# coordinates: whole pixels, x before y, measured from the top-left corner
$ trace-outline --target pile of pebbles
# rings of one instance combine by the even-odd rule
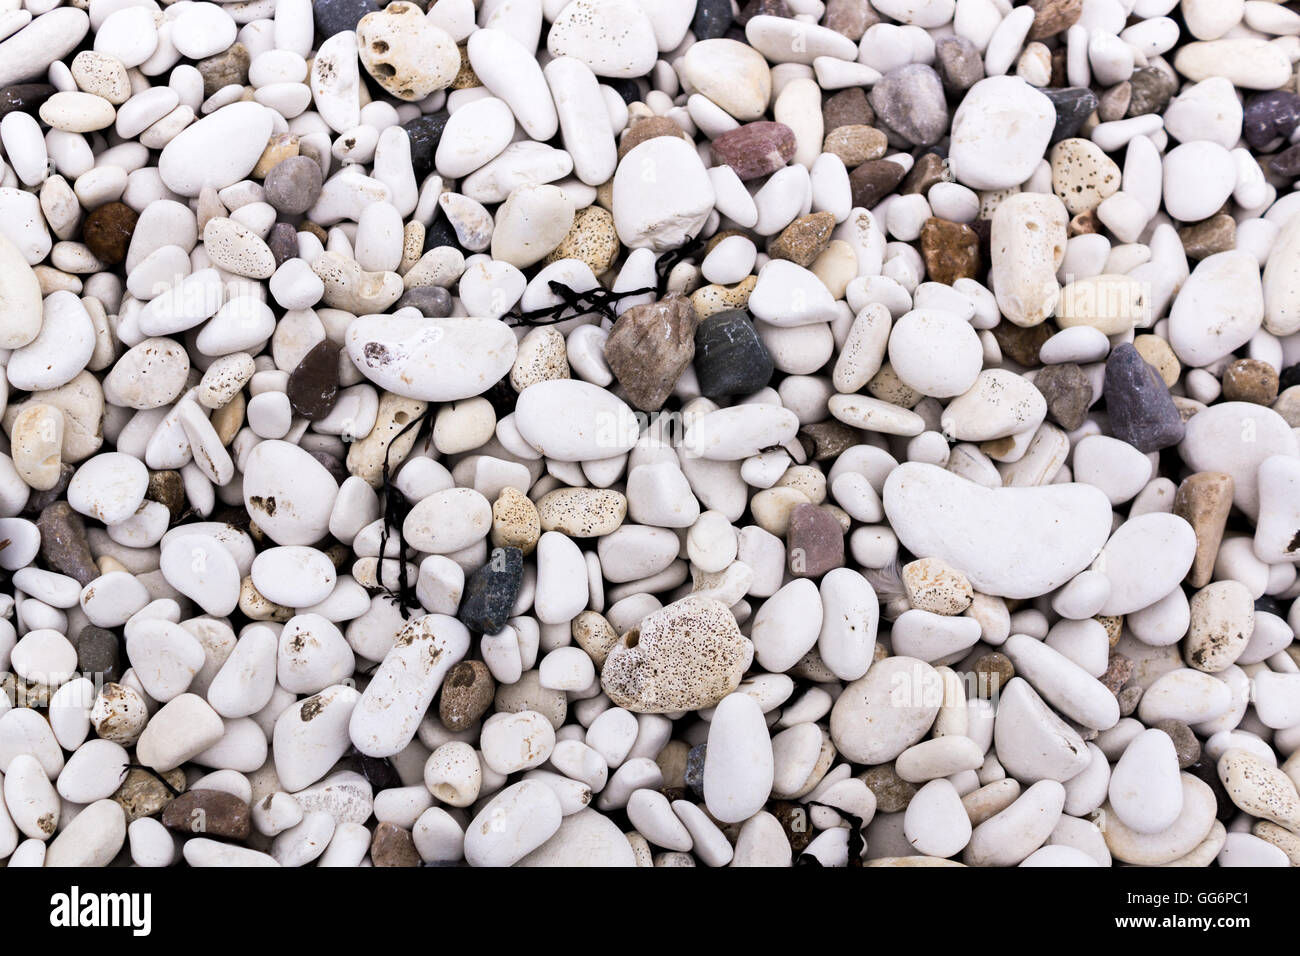
[[[562,0],[239,0],[0,0],[0,669],[0,857],[11,865],[1300,866],[1300,192],[1300,12],[1271,0]]]

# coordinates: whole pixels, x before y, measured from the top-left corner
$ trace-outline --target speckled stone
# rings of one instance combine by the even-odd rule
[[[504,627],[518,594],[523,574],[523,553],[518,547],[493,548],[486,563],[467,577],[457,617],[471,630],[484,634],[495,634]]]
[[[266,201],[279,212],[288,215],[301,215],[314,204],[322,189],[322,176],[319,164],[307,156],[292,156],[279,163],[268,172],[264,181]]]
[[[310,421],[316,421],[326,417],[333,408],[337,398],[339,383],[339,359],[340,345],[328,339],[324,339],[311,348],[289,375],[286,391],[294,414]]]
[[[972,668],[976,676],[976,691],[979,697],[987,699],[995,699],[999,693],[1015,675],[1015,669],[1010,659],[1000,652],[988,652],[977,659]]]
[[[247,802],[228,792],[211,789],[199,789],[186,792],[167,803],[160,820],[167,829],[189,836],[205,836],[244,841],[250,833],[250,809]]]
[[[246,85],[248,81],[248,72],[251,58],[248,48],[241,42],[236,42],[223,52],[197,61],[194,65],[199,71],[203,79],[205,98],[210,97],[219,90],[230,85]]]
[[[623,524],[627,513],[627,499],[623,493],[613,489],[593,488],[557,488],[544,495],[537,503],[536,512],[542,531],[558,531],[572,538],[600,537],[611,533]]]
[[[691,748],[687,755],[684,778],[687,788],[699,798],[704,799],[704,783],[705,761],[707,750],[707,743],[701,743]]]
[[[81,515],[74,511],[65,500],[50,505],[42,511],[36,523],[41,539],[41,557],[51,569],[74,578],[84,586],[100,574],[87,540],[85,524]]]
[[[371,862],[376,867],[420,867],[421,861],[410,831],[390,822],[384,822],[377,825],[373,834],[370,851]]]
[[[692,32],[697,40],[720,38],[726,34],[733,21],[733,14],[730,0],[698,0],[692,24]]]
[[[912,63],[890,71],[873,86],[869,99],[879,123],[883,124],[912,146],[931,146],[948,132],[949,118],[942,80],[937,72],[929,66],[919,63]]]
[[[1177,231],[1188,258],[1198,261],[1214,254],[1234,249],[1236,245],[1236,222],[1233,216],[1227,213],[1220,213],[1200,222],[1184,226]]]
[[[696,351],[695,336],[698,319],[691,302],[680,293],[672,293],[660,301],[635,306],[623,313],[614,324],[604,347],[604,357],[616,379],[625,390],[632,405],[642,411],[657,411],[663,406],[679,378],[691,363]]]
[[[939,37],[935,42],[935,54],[936,70],[946,91],[950,94],[960,94],[967,90],[984,77],[985,73],[982,56],[978,48],[967,38],[953,35]]]
[[[827,508],[807,502],[795,506],[791,513],[787,542],[787,564],[790,574],[797,578],[818,578],[830,570],[844,566],[844,531],[834,513]]]
[[[1289,90],[1274,90],[1254,95],[1247,100],[1244,111],[1243,135],[1252,149],[1263,150],[1279,139],[1288,140],[1300,123],[1300,96]],[[0,114],[4,111],[0,104]]]
[[[1123,615],[1095,615],[1093,619],[1102,625],[1105,629],[1107,633],[1108,641],[1110,647],[1114,647],[1122,634],[1124,619]]]
[[[1029,0],[1027,5],[1033,9],[1035,14],[1028,36],[1028,40],[1040,40],[1054,36],[1066,30],[1078,21],[1082,13],[1083,0]]]
[[[487,666],[482,661],[470,660],[457,663],[448,674],[442,685],[438,708],[439,718],[445,727],[454,732],[463,731],[473,726],[491,705],[496,691],[496,685]]]
[[[1199,740],[1188,724],[1180,720],[1172,719],[1166,719],[1156,722],[1153,727],[1166,733],[1173,741],[1180,769],[1187,769],[1198,762],[1202,752],[1202,748]]]
[[[1113,436],[1127,442],[1144,453],[1169,447],[1181,441],[1185,428],[1182,418],[1158,372],[1143,360],[1131,343],[1124,343],[1113,349],[1106,363],[1104,382],[1104,394]]]
[[[482,86],[481,82],[474,70],[469,59],[466,45],[459,47],[461,58],[461,64],[460,69],[449,87],[453,90],[471,89]]]
[[[83,241],[93,254],[107,266],[115,266],[124,261],[138,220],[138,214],[129,206],[117,200],[97,207],[88,214],[83,225]]]
[[[908,601],[912,607],[945,616],[955,616],[965,611],[973,602],[973,588],[964,574],[937,558],[927,557],[910,562],[902,567],[901,578]]]
[[[618,634],[603,615],[595,611],[587,610],[579,613],[571,623],[571,634],[575,643],[585,651],[598,668],[602,666],[610,650],[618,640]]]
[[[146,491],[146,499],[164,504],[168,509],[173,523],[179,520],[185,511],[186,501],[183,480],[178,471],[168,469],[150,472],[148,485]]]
[[[1224,372],[1222,377],[1223,401],[1241,401],[1270,406],[1277,397],[1279,385],[1279,376],[1273,366],[1259,359],[1243,358],[1232,362]]]
[[[770,354],[759,338],[747,313],[742,310],[733,310],[716,314],[701,321],[696,331],[694,366],[702,395],[711,399],[752,394],[769,384],[775,368]]]
[[[494,547],[509,547],[519,549],[524,555],[531,554],[540,536],[540,523],[538,511],[531,499],[513,487],[508,486],[501,491],[492,507],[493,520],[490,539]]]
[[[1045,89],[1040,91],[1052,102],[1056,112],[1056,121],[1050,142],[1054,143],[1075,136],[1088,116],[1098,107],[1098,98],[1091,90],[1081,87],[1067,87],[1056,89]]]
[[[712,142],[711,147],[714,165],[730,165],[741,180],[746,181],[768,175],[782,168],[794,158],[797,146],[794,133],[786,124],[770,121],[758,121],[746,124],[722,134]]]
[[[979,235],[968,225],[931,217],[923,224],[921,236],[921,250],[929,277],[935,281],[949,286],[959,278],[977,278],[982,268]]]
[[[673,137],[685,139],[693,145],[693,141],[680,126],[667,117],[655,116],[648,116],[635,121],[622,135],[618,144],[617,156],[619,161],[636,146],[650,139],[661,137]]]
[[[1091,406],[1093,393],[1091,381],[1088,374],[1078,365],[1071,362],[1046,366],[1039,370],[1033,384],[1046,399],[1048,418],[1067,431],[1072,431],[1082,425]]]
[[[106,682],[117,682],[121,676],[119,639],[113,632],[103,628],[88,624],[81,629],[72,641],[77,653],[78,669],[82,674],[100,676]]]
[[[570,230],[555,249],[543,261],[549,263],[565,259],[577,259],[587,264],[595,275],[599,276],[613,266],[620,250],[620,244],[611,212],[599,206],[593,205],[580,210],[576,213]]]
[[[881,17],[871,6],[868,0],[828,0],[825,6],[825,15],[822,21],[822,25],[843,35],[854,42],[859,42],[867,29],[881,21]]]
[[[1201,588],[1210,582],[1228,518],[1232,508],[1234,493],[1234,480],[1230,474],[1222,472],[1199,472],[1190,475],[1181,482],[1175,495],[1172,511],[1191,525],[1196,535],[1197,545],[1195,556],[1186,580],[1192,587]]]
[[[891,364],[887,363],[867,382],[867,392],[872,396],[883,401],[909,409],[916,405],[923,396],[921,392],[906,384],[894,370]]]
[[[899,777],[892,762],[874,766],[859,776],[875,796],[877,813],[897,813],[905,810],[918,789],[915,785],[906,781]]]
[[[866,162],[853,169],[849,175],[853,206],[871,209],[900,184],[906,173],[903,166],[890,160],[880,159]]]
[[[796,219],[769,243],[767,251],[771,258],[790,260],[803,267],[808,268],[827,246],[835,225],[834,214],[823,211],[805,215]]]
[[[847,167],[851,168],[873,159],[878,159],[884,156],[888,147],[888,139],[885,133],[871,126],[861,125],[841,125],[832,130],[825,136],[822,151],[838,156]]]
[[[153,816],[166,807],[186,786],[186,777],[183,769],[177,768],[162,774],[162,781],[154,773],[143,769],[130,769],[119,788],[111,795],[111,799],[121,805],[125,813],[125,819],[128,824],[137,819]]]
[[[756,275],[751,275],[732,285],[712,284],[702,286],[690,294],[690,301],[701,319],[727,311],[746,308],[749,297],[758,281]]]
[[[865,92],[861,87],[850,87],[835,93],[827,98],[823,104],[823,126],[828,133],[842,126],[872,126],[875,116]]]
[[[801,426],[798,436],[812,460],[821,461],[833,459],[848,448],[862,442],[862,434],[857,430],[835,420]]]
[[[1108,659],[1107,669],[1099,679],[1102,684],[1114,694],[1118,693],[1131,676],[1133,668],[1133,662],[1130,658],[1112,651]]]

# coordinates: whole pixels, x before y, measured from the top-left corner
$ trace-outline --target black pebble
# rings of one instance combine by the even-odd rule
[[[1300,96],[1293,92],[1281,90],[1274,90],[1253,96],[1247,102],[1244,111],[1243,134],[1249,145],[1256,150],[1263,150],[1279,138],[1287,140],[1300,124]]]
[[[688,753],[684,775],[686,784],[695,795],[702,799],[704,795],[704,769],[707,744],[699,744],[692,748]]]
[[[600,81],[614,90],[628,104],[641,100],[643,95],[635,80],[627,78],[608,78],[602,77]]]
[[[472,573],[466,581],[458,617],[471,630],[484,634],[495,634],[505,626],[521,586],[523,570],[523,555],[520,549],[511,547],[493,549],[486,564]]]
[[[81,629],[74,642],[78,657],[78,670],[83,674],[101,676],[105,682],[116,682],[121,677],[118,636],[111,631],[94,625],[87,625]]]
[[[1284,391],[1288,388],[1300,384],[1300,364],[1293,364],[1282,369],[1279,378],[1279,392]]]
[[[712,398],[751,394],[768,385],[774,371],[774,364],[770,354],[759,338],[745,310],[730,310],[707,317],[696,329],[694,365],[702,395]]]
[[[323,37],[329,37],[341,32],[355,31],[358,21],[367,14],[381,10],[384,6],[376,0],[315,0],[312,8],[317,32]]]
[[[0,90],[0,118],[12,111],[20,111],[36,115],[39,109],[56,91],[54,86],[44,83],[25,83],[11,85]]]
[[[416,181],[421,183],[434,168],[434,155],[450,113],[443,109],[434,113],[421,116],[402,124],[409,136],[413,168]]]
[[[1056,122],[1051,139],[1051,144],[1075,136],[1088,116],[1098,108],[1098,98],[1090,89],[1077,87],[1041,90],[1051,101],[1056,111]]]
[[[1131,343],[1125,343],[1113,349],[1106,363],[1104,378],[1104,394],[1113,436],[1132,445],[1144,454],[1175,445],[1184,437],[1185,425],[1167,387],[1154,368],[1145,361]]]
[[[692,31],[697,40],[715,39],[724,36],[731,25],[733,20],[732,8],[730,0],[698,0],[692,26]]]

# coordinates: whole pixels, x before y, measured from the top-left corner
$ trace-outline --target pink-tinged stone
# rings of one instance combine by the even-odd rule
[[[796,505],[792,512],[787,539],[787,553],[790,573],[795,577],[818,578],[830,570],[844,566],[844,530],[832,510],[810,503]]]
[[[795,134],[786,124],[770,121],[758,121],[743,125],[720,136],[711,143],[714,164],[731,166],[741,180],[751,180],[768,175],[782,168],[793,159],[796,149]]]

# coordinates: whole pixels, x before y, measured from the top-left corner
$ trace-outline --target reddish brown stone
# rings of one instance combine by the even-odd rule
[[[849,175],[853,206],[871,209],[901,183],[906,173],[904,166],[889,160],[879,159],[864,163],[853,170]]]
[[[811,265],[828,244],[835,225],[834,214],[823,211],[799,217],[769,243],[767,252],[771,258],[789,260],[805,268]]]
[[[95,257],[108,266],[120,264],[125,258],[138,218],[137,213],[124,203],[115,201],[101,205],[88,214],[83,226],[83,241]]]
[[[982,266],[979,238],[975,231],[967,225],[932,217],[923,226],[921,236],[922,253],[929,276],[933,281],[948,285],[961,278],[977,278]]]
[[[636,306],[621,315],[610,332],[604,351],[606,360],[619,383],[626,391],[633,406],[644,411],[657,411],[663,406],[677,381],[691,362],[695,353],[694,338],[698,317],[689,299],[678,293],[673,293],[658,302]]]
[[[793,159],[796,151],[796,140],[793,132],[786,124],[769,121],[760,121],[746,124],[723,134],[712,142],[712,154],[715,165],[730,165],[741,180],[752,180],[772,173],[782,168]]]
[[[844,566],[844,531],[834,513],[829,509],[810,503],[799,504],[792,510],[787,539],[788,569],[794,577],[818,578],[830,570]]]
[[[1026,328],[1002,320],[991,330],[1002,353],[1025,368],[1032,368],[1040,365],[1039,353],[1042,346],[1057,330],[1049,322]]]
[[[1073,26],[1081,16],[1083,0],[1029,0],[1028,4],[1036,13],[1028,35],[1029,40],[1039,40],[1055,36]]]
[[[370,850],[371,862],[376,867],[417,867],[421,865],[421,860],[409,831],[392,823],[385,822],[379,824],[374,831]]]
[[[250,832],[250,809],[248,803],[228,792],[210,789],[196,789],[184,793],[168,803],[162,814],[161,821],[168,829],[191,836],[215,837],[241,841],[247,838]]]

